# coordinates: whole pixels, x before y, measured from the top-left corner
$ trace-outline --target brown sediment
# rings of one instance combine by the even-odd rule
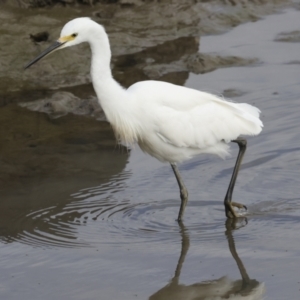
[[[71,55],[67,50],[58,52],[46,58],[25,72],[22,67],[31,59],[59,37],[59,32],[67,20],[82,16],[89,16],[105,26],[110,38],[117,77],[126,86],[132,83],[128,78],[139,80],[150,78],[154,75],[159,78],[159,73],[155,75],[157,67],[160,63],[160,59],[167,59],[167,63],[176,62],[183,62],[188,54],[197,54],[199,46],[199,37],[204,34],[215,34],[223,32],[243,22],[254,21],[281,8],[293,5],[292,1],[285,0],[259,1],[201,1],[196,3],[190,0],[174,1],[170,4],[155,1],[61,1],[29,1],[23,0],[0,3],[1,8],[0,19],[1,24],[0,35],[0,43],[6,46],[1,48],[0,55],[0,95],[6,98],[9,93],[16,91],[49,89],[87,84],[92,81],[89,74],[90,54],[86,45],[81,45],[72,50]],[[178,69],[175,63],[173,68],[169,66],[168,73],[164,72],[162,79],[180,83],[179,78],[185,70]],[[145,58],[144,64],[139,62],[133,73],[130,65],[119,70],[118,63],[125,56],[136,59]],[[40,32],[50,32],[47,41],[33,42],[29,35]],[[198,46],[190,48],[188,43],[180,39],[198,39]],[[154,71],[144,71],[145,63],[153,67]],[[43,8],[27,9],[21,7],[30,5],[34,7],[44,6]],[[158,52],[164,47],[168,52]],[[130,76],[121,76],[128,71]]]

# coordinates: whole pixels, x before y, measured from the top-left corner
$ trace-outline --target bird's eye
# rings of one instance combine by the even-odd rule
[[[78,34],[76,33],[75,33],[71,35],[73,38],[76,38]]]

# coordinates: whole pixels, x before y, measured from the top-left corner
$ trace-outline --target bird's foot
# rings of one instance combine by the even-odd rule
[[[232,219],[241,217],[238,212],[233,208],[236,207],[239,209],[245,209],[243,210],[247,211],[247,206],[244,205],[236,202],[226,202],[224,203],[225,207],[225,213],[227,217],[228,218]]]

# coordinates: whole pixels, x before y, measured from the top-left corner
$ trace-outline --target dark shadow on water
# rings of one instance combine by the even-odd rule
[[[79,238],[78,231],[80,226],[85,226],[88,221],[96,221],[98,218],[93,216],[96,214],[100,215],[106,211],[106,207],[108,204],[110,209],[121,210],[128,202],[122,203],[104,196],[101,200],[88,202],[80,201],[80,199],[75,199],[66,191],[54,193],[56,187],[47,185],[44,190],[45,194],[39,189],[31,193],[30,197],[24,197],[4,198],[10,203],[0,204],[1,209],[0,218],[0,241],[6,244],[10,243],[17,242],[37,247],[60,247],[67,248],[86,247],[90,245],[87,242]],[[122,178],[116,178],[116,182],[122,182]],[[99,186],[106,186],[105,183]],[[23,203],[23,200],[30,203]],[[47,193],[45,189],[49,189]],[[45,203],[42,202],[45,198]],[[31,203],[30,198],[33,200]]]
[[[27,146],[30,140],[13,138],[2,145],[1,154],[9,153],[0,163],[2,168],[0,189],[1,193],[0,202],[0,242],[5,243],[20,242],[36,247],[67,247],[86,246],[84,242],[78,240],[78,225],[85,225],[88,212],[97,204],[88,202],[84,202],[80,207],[76,206],[80,199],[71,196],[79,191],[94,186],[99,186],[103,189],[115,190],[122,189],[122,183],[128,175],[124,170],[127,163],[130,152],[116,146],[113,134],[109,126],[102,122],[90,122],[89,126],[84,127],[80,118],[72,117],[63,118],[50,125],[48,119],[42,115],[42,120],[38,123],[47,128],[43,131],[41,128],[38,138],[32,139],[36,146],[32,148]],[[70,120],[78,125],[78,130],[73,134],[68,128]],[[97,209],[105,207],[107,200],[105,195],[98,205]],[[23,132],[31,131],[23,125]],[[17,127],[13,133],[21,131]],[[112,205],[118,205],[112,201]],[[30,132],[34,136],[34,131]]]
[[[204,281],[187,286],[179,283],[179,281],[182,268],[188,251],[190,246],[190,242],[188,230],[181,222],[180,226],[180,230],[182,238],[181,253],[176,267],[174,276],[168,284],[151,296],[150,295],[149,300],[162,300],[193,299],[197,300],[206,299],[257,299],[263,299],[264,289],[264,283],[258,281],[250,278],[242,261],[237,253],[233,235],[233,231],[246,226],[247,222],[247,218],[242,218],[238,220],[239,221],[228,219],[225,224],[225,235],[228,241],[229,250],[239,270],[241,276],[241,280],[232,280],[225,276],[215,280],[210,280]],[[240,223],[244,221],[244,225]]]

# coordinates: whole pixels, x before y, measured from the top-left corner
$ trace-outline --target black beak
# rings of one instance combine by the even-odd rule
[[[25,69],[29,68],[32,65],[37,62],[44,57],[49,54],[56,50],[58,50],[58,48],[62,46],[65,42],[61,42],[57,41],[55,43],[51,45],[39,55],[27,64],[24,68]]]

